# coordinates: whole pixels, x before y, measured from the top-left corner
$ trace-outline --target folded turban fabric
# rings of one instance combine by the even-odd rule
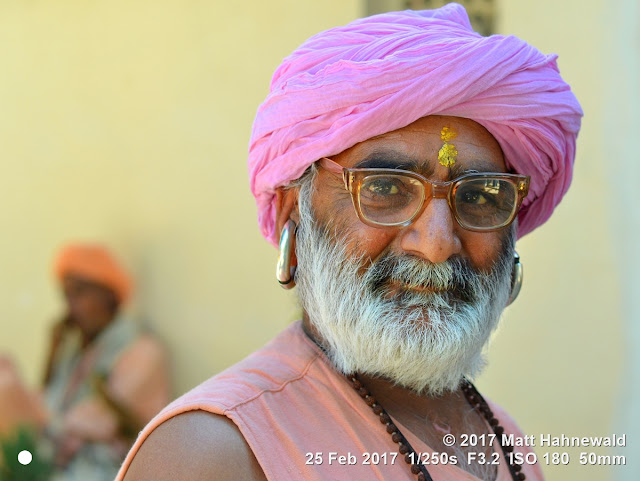
[[[61,248],[55,261],[54,269],[57,277],[60,281],[66,276],[72,275],[106,287],[112,290],[120,302],[125,302],[130,296],[132,289],[132,281],[126,272],[107,249],[99,245],[71,244]]]
[[[437,10],[395,12],[372,16],[314,35],[284,60],[273,76],[269,94],[257,112],[250,141],[248,162],[251,188],[257,202],[260,227],[263,235],[275,245],[275,190],[302,175],[309,165],[323,157],[337,154],[361,141],[406,126],[422,117],[435,114],[469,118],[484,126],[501,145],[509,172],[531,175],[531,186],[518,217],[518,236],[522,237],[546,221],[569,187],[572,176],[576,141],[582,114],[579,103],[559,73],[555,55],[545,55],[517,37],[497,35],[484,37],[473,31],[466,12],[460,4],[449,4]]]

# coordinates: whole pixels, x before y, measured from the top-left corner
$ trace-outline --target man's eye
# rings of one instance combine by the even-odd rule
[[[480,191],[468,191],[463,193],[462,198],[463,202],[468,203],[466,204],[482,205],[486,204],[488,201],[487,197]]]
[[[366,188],[369,194],[379,196],[383,196],[396,195],[400,193],[400,189],[396,182],[390,180],[384,179],[377,179],[367,183]]]

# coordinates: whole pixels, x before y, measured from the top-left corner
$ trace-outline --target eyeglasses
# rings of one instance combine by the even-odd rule
[[[384,168],[344,168],[328,158],[323,158],[318,161],[320,167],[334,174],[342,176],[346,190],[350,192],[358,218],[365,224],[376,228],[395,227],[404,227],[413,223],[425,209],[431,198],[446,198],[456,221],[463,228],[471,231],[486,232],[501,229],[512,223],[516,216],[523,200],[528,194],[530,176],[500,173],[469,173],[447,182],[432,181],[417,173],[405,170]]]

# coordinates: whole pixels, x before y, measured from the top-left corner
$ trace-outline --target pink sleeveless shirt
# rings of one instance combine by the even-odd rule
[[[176,415],[193,410],[201,410],[228,417],[235,423],[248,443],[268,479],[272,481],[305,480],[397,480],[415,481],[402,456],[397,454],[397,446],[378,419],[342,375],[333,368],[324,354],[303,332],[300,321],[290,326],[267,345],[242,361],[205,382],[169,405],[145,427],[131,450],[115,481],[122,481],[130,463],[144,441],[156,427]],[[479,481],[475,477],[452,464],[426,466],[434,481]],[[507,433],[523,436],[512,419],[500,408],[492,404],[492,408]],[[433,453],[431,449],[396,422],[417,453]],[[539,466],[525,464],[523,470],[528,481],[543,480]],[[505,462],[501,456],[497,481],[510,481],[511,477]],[[528,448],[516,447],[516,452],[528,453]]]

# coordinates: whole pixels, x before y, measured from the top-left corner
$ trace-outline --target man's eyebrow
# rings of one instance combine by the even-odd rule
[[[413,158],[394,152],[374,152],[363,159],[354,165],[355,168],[376,168],[399,169],[408,170],[428,174],[433,173],[433,168],[423,159]],[[427,168],[431,172],[424,172]]]

